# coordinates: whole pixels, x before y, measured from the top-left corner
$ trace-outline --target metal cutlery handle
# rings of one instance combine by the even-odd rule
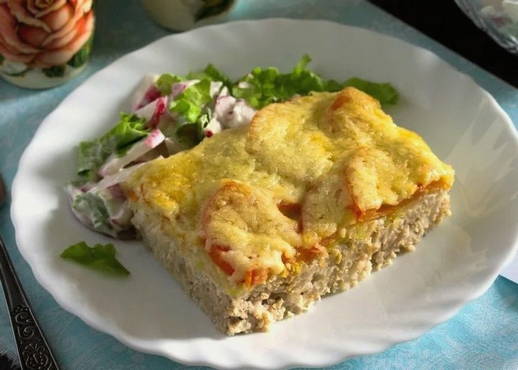
[[[49,370],[59,370],[59,367],[38,324],[13,267],[2,239],[0,238],[0,276],[6,299],[13,330],[17,345],[22,369]]]

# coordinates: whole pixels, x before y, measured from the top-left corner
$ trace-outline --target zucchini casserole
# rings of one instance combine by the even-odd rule
[[[349,289],[378,269],[389,265],[401,252],[412,251],[423,235],[450,213],[449,194],[454,178],[453,169],[437,158],[420,136],[393,123],[391,117],[384,113],[376,99],[351,86],[335,93],[321,92],[266,106],[255,114],[250,124],[225,130],[192,148],[166,158],[158,158],[138,167],[121,185],[133,214],[132,223],[154,254],[221,331],[229,335],[267,330],[271,323],[305,311],[322,297]]]

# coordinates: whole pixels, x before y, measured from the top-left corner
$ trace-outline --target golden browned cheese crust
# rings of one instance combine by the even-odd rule
[[[124,186],[134,210],[143,209],[154,216],[162,232],[178,243],[177,248],[227,290],[250,288],[274,276],[296,274],[299,266],[323,255],[355,225],[378,216],[432,187],[448,190],[453,182],[453,169],[438,159],[419,135],[394,124],[389,116],[383,112],[378,101],[355,88],[347,88],[337,93],[319,93],[293,99],[287,103],[269,105],[257,113],[249,126],[225,131],[205,140],[194,148],[165,159],[155,160],[137,170]]]

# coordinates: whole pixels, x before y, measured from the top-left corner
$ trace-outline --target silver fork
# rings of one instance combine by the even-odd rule
[[[30,304],[25,294],[8,255],[7,250],[0,235],[0,276],[8,308],[10,318],[22,369],[53,370],[59,370],[59,367],[32,311]],[[7,194],[4,184],[0,175],[0,209],[5,201]]]

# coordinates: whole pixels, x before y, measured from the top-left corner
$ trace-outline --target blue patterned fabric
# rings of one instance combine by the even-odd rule
[[[397,345],[382,353],[354,358],[332,367],[332,369],[374,368],[387,369],[451,369],[455,368],[486,369],[518,369],[518,285],[500,277],[482,297],[467,305],[454,317],[415,340]],[[169,33],[151,22],[136,0],[97,1],[97,31],[94,47],[93,59],[82,76],[64,86],[44,91],[21,90],[0,80],[0,170],[9,188],[14,177],[20,156],[40,123],[64,98],[90,75],[121,56]],[[36,282],[28,266],[16,249],[13,228],[9,218],[9,203],[0,208],[0,232],[4,238],[20,278],[47,337],[64,369],[176,369],[186,367],[161,357],[135,352],[111,337],[90,328],[79,319],[60,308],[46,291]],[[455,67],[471,76],[494,96],[514,121],[518,123],[518,90],[491,75],[363,0],[240,0],[225,20],[256,19],[269,17],[310,18],[325,19],[366,28],[392,35],[432,50]],[[0,302],[0,351],[15,356],[15,349],[4,304]]]

